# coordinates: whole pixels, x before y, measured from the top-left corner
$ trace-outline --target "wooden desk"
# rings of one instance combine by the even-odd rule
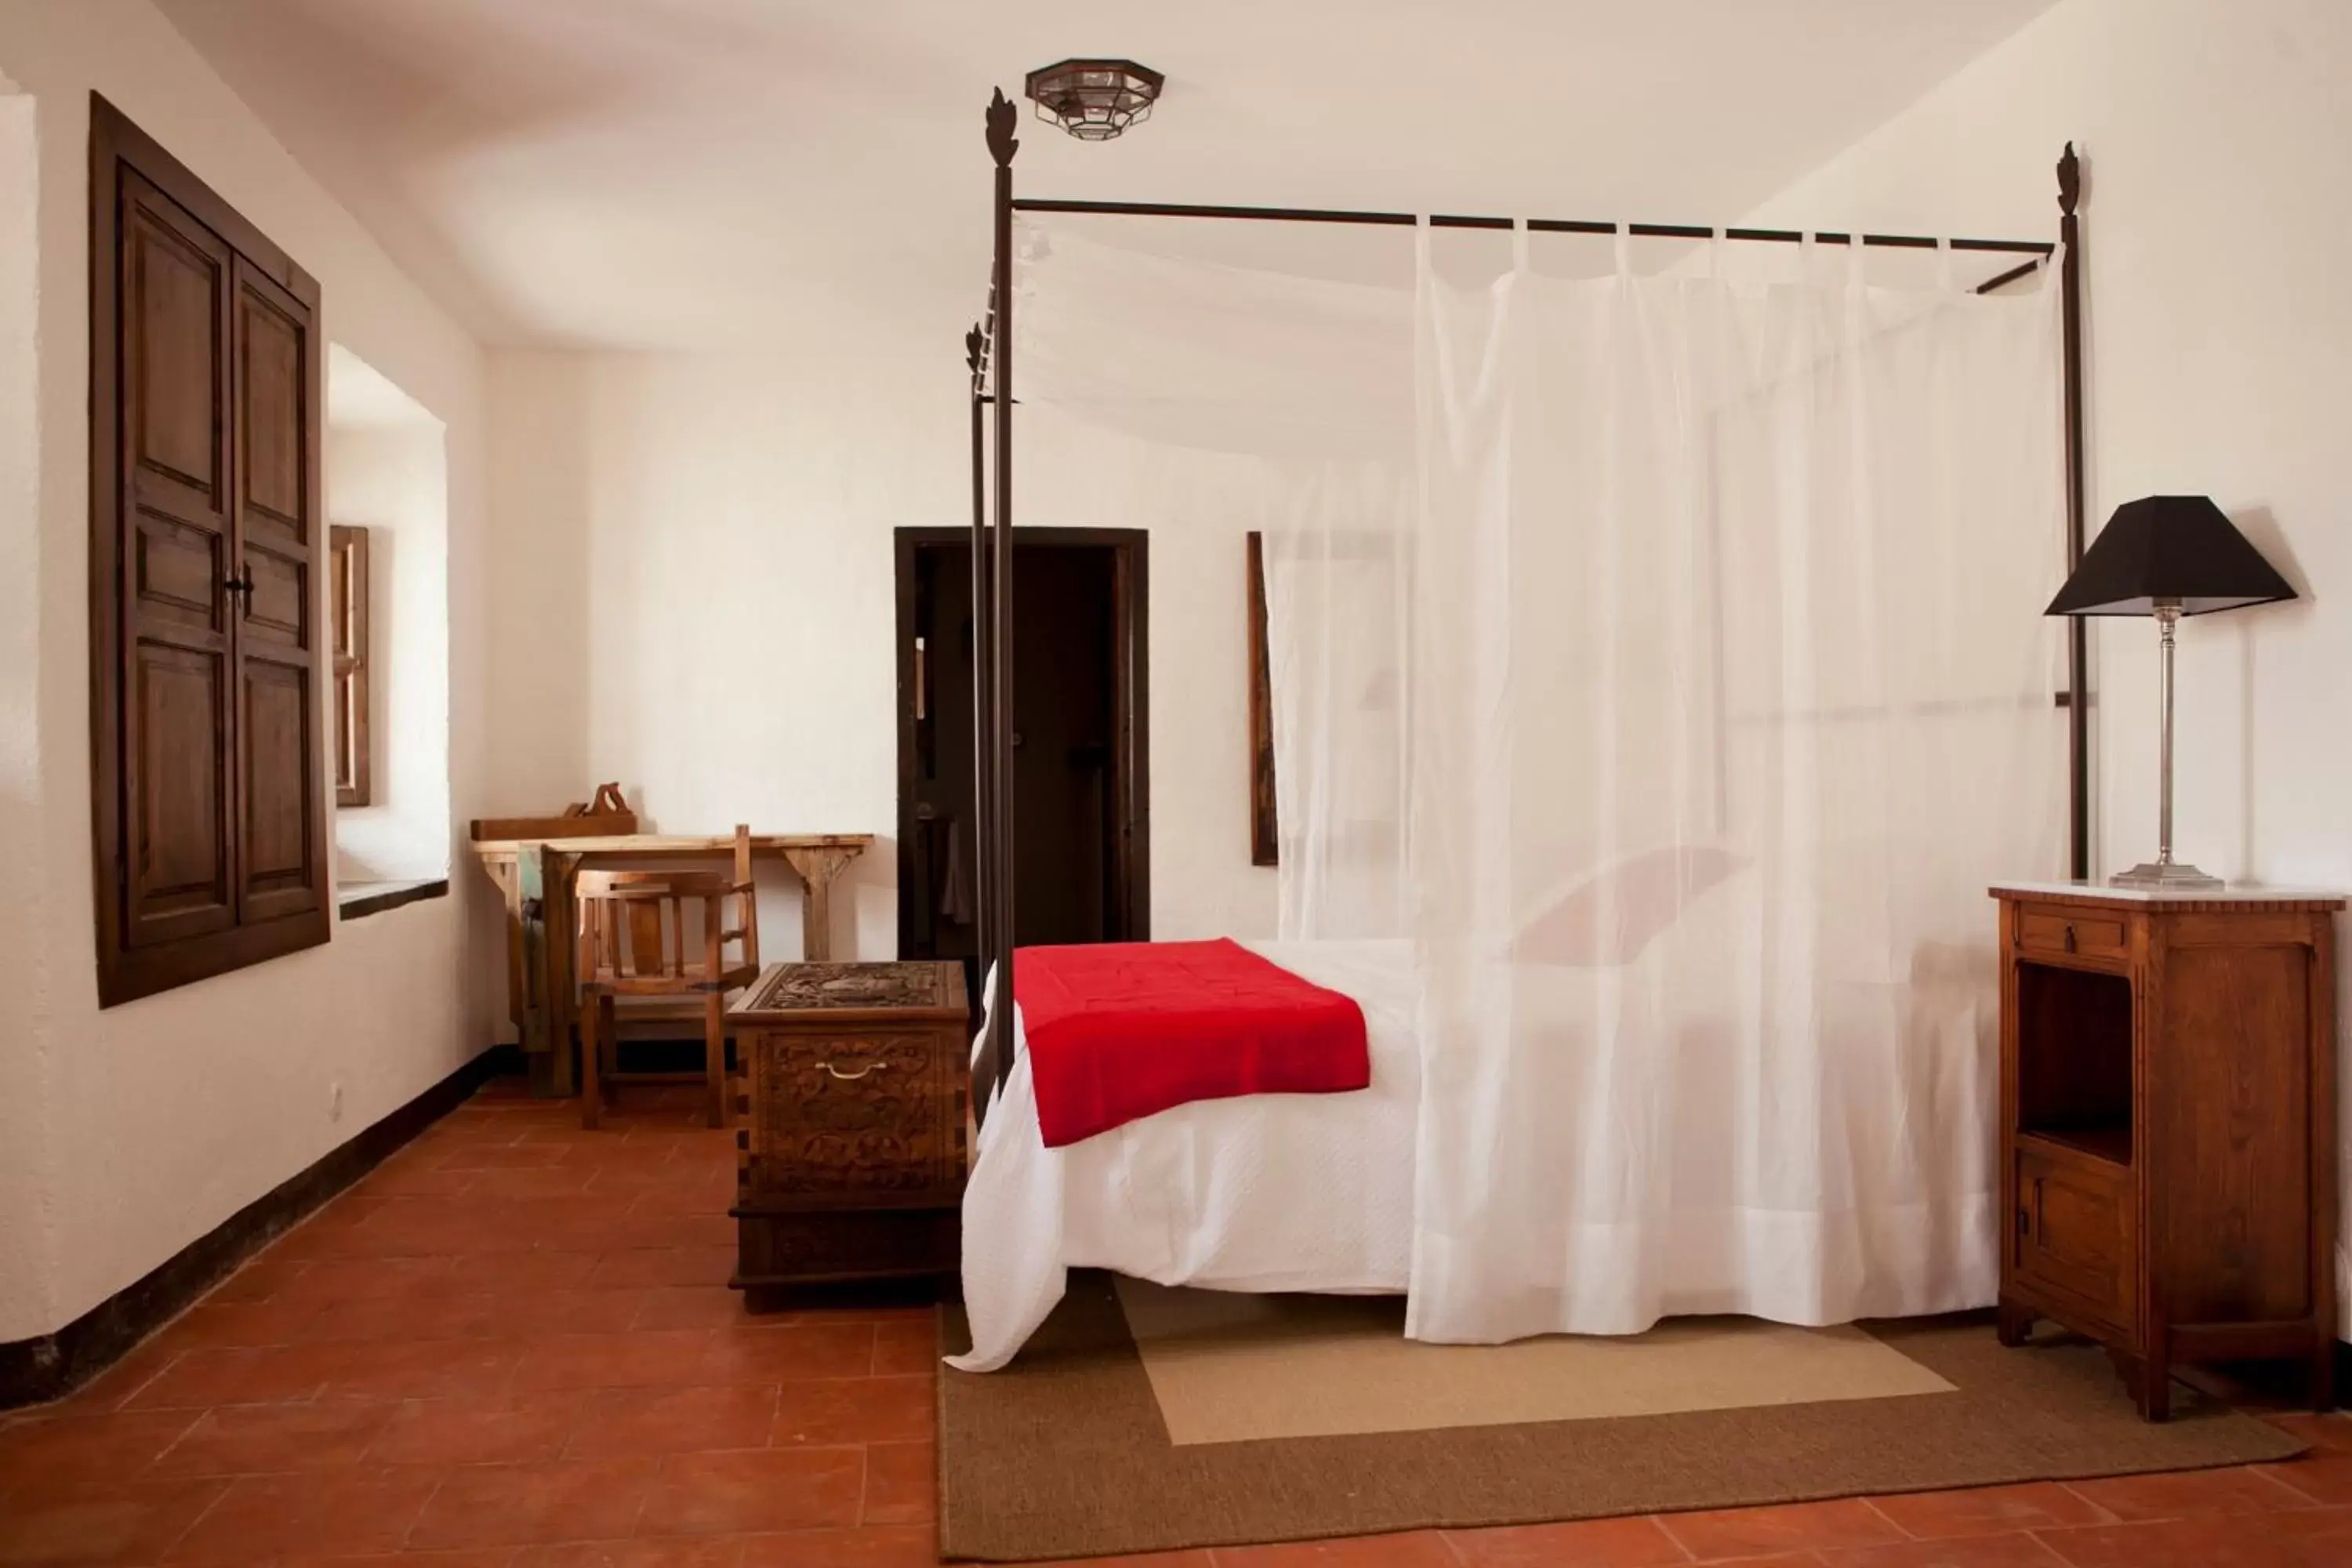
[[[503,892],[508,912],[509,1012],[530,1065],[533,1089],[558,1097],[574,1092],[571,1037],[574,930],[572,889],[582,867],[625,868],[732,851],[734,837],[637,834],[536,840],[488,840],[473,843],[470,848]],[[871,834],[770,834],[751,837],[752,855],[782,858],[803,881],[803,957],[814,961],[829,958],[830,893],[840,873],[874,842]]]

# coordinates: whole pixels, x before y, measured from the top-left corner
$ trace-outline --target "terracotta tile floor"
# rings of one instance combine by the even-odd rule
[[[814,1310],[751,1321],[724,1284],[731,1261],[730,1138],[692,1125],[695,1089],[635,1089],[604,1131],[582,1133],[571,1106],[531,1102],[500,1084],[456,1112],[70,1401],[0,1422],[0,1564],[413,1564],[419,1568],[894,1568],[933,1563],[931,1313],[921,1308]],[[1169,1568],[1566,1568],[1734,1562],[1786,1568],[2352,1566],[2352,1420],[2280,1416],[2324,1449],[2287,1466],[1545,1526],[1175,1553],[1129,1562]]]

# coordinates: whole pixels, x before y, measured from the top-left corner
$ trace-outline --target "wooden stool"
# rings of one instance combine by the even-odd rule
[[[617,1058],[608,1075],[604,1053],[616,1043],[614,1005],[616,996],[700,996],[703,1006],[707,1120],[713,1128],[726,1125],[725,998],[761,973],[749,826],[737,826],[731,874],[705,871],[581,871],[575,879],[583,1128],[597,1127],[608,1081],[617,1076]],[[688,905],[698,918],[689,922]]]

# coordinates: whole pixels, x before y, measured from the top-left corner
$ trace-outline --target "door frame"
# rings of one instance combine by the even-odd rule
[[[1150,938],[1149,679],[1149,532],[1142,529],[1020,526],[1015,530],[1014,545],[1085,546],[1109,549],[1113,560],[1112,817],[1118,835],[1112,859],[1116,879],[1113,913],[1120,928],[1114,940],[1142,942]],[[969,527],[898,527],[894,531],[894,639],[896,726],[898,736],[898,951],[904,957],[915,944],[914,910],[918,898],[929,898],[928,889],[912,887],[919,859],[911,851],[918,827],[915,813],[917,752],[914,713],[915,564],[919,551],[971,548]]]

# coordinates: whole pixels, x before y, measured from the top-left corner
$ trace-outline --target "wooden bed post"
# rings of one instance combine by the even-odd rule
[[[2077,210],[2080,195],[2080,163],[2070,141],[2056,167],[2062,253],[2063,405],[2066,476],[2067,560],[2070,574],[2081,562],[2086,543],[2084,434],[2081,226]],[[2071,877],[2077,880],[2088,880],[2091,868],[2089,804],[2089,707],[2086,617],[2070,616],[2068,627],[2069,838]]]

